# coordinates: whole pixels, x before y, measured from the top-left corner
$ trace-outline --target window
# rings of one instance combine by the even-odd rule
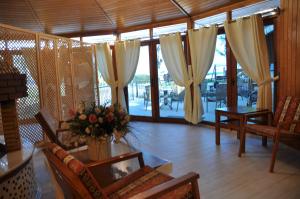
[[[141,116],[152,116],[151,95],[150,73],[149,52],[149,47],[150,46],[146,45],[140,47],[140,54],[136,72],[134,77],[132,81],[129,83],[128,88],[129,113],[132,115]]]
[[[236,9],[232,11],[232,18],[233,20],[238,18],[255,14],[268,12],[269,11],[275,8],[280,6],[280,0],[266,0],[264,1],[240,8]]]
[[[157,58],[158,83],[159,99],[159,109],[160,117],[177,118],[183,118],[184,116],[184,99],[185,91],[184,87],[181,87],[175,84],[174,80],[171,77],[170,73],[168,71],[163,58],[160,44],[156,44]]]
[[[70,38],[70,39],[78,41],[80,41],[80,37],[72,37],[74,38]]]
[[[153,38],[159,38],[159,35],[173,33],[178,32],[182,32],[180,33],[185,34],[187,30],[187,25],[186,23],[183,23],[174,25],[160,27],[156,28],[153,28]]]
[[[82,38],[83,42],[92,43],[102,43],[107,42],[111,44],[113,44],[116,39],[116,36],[112,34],[108,35],[106,35],[92,36],[84,37]]]
[[[208,26],[214,24],[223,24],[225,22],[226,18],[226,13],[220,13],[220,14],[204,18],[197,20],[194,22],[194,27],[197,28],[195,29],[200,28],[204,26]]]
[[[132,32],[121,33],[121,40],[139,39],[142,40],[149,40],[150,38],[150,34],[149,29],[145,29],[145,30],[132,31]]]
[[[237,66],[237,77],[238,97],[238,106],[241,106],[256,107],[257,96],[258,88],[257,84],[250,78],[245,74],[242,68],[238,63]],[[274,69],[275,71],[274,62],[274,47],[273,43],[274,31],[274,25],[267,25],[264,27],[269,55],[270,69],[271,77],[274,77]],[[274,101],[274,83],[272,83],[273,99],[273,103]]]
[[[227,77],[226,70],[227,72],[226,59],[226,38],[225,34],[219,34],[217,37],[215,54],[214,59],[212,65],[205,78],[201,85],[202,100],[204,111],[204,121],[215,121],[215,109],[218,108],[223,107],[227,105]]]

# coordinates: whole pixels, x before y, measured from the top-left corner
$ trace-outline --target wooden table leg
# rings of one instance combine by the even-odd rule
[[[267,145],[267,136],[262,136],[262,144],[265,148]]]
[[[215,128],[215,134],[216,138],[215,136],[216,145],[220,145],[220,113],[217,111],[215,111],[215,121],[216,119]]]

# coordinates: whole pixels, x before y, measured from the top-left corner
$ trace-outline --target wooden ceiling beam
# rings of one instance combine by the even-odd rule
[[[103,13],[105,17],[110,23],[111,25],[115,25],[115,21],[114,23],[113,21],[105,11],[101,5],[98,0],[95,0],[96,3],[98,7]]]
[[[110,29],[112,30],[99,30],[84,32],[75,32],[71,33],[55,34],[58,36],[70,38],[73,37],[79,37],[92,36],[103,35],[116,34],[116,30],[114,29]]]
[[[192,17],[191,16],[179,3],[175,0],[170,0],[171,3],[183,14],[188,17]]]
[[[250,5],[256,3],[263,1],[261,0],[243,0],[245,1],[241,1],[234,3],[232,3],[222,6],[209,10],[206,11],[192,16],[192,20],[195,20],[211,16],[221,13],[231,11],[235,9]]]

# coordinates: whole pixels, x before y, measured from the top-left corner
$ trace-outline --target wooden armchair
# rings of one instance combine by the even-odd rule
[[[192,172],[175,179],[167,175],[161,173],[149,167],[144,165],[143,157],[141,152],[136,152],[124,154],[119,156],[89,164],[84,164],[72,156],[56,144],[51,143],[43,150],[46,156],[57,181],[63,190],[66,198],[83,198],[85,199],[100,198],[170,198],[174,199],[179,198],[200,198],[199,193],[197,180],[200,176],[197,174]],[[101,167],[128,160],[133,158],[138,158],[140,167],[141,168],[136,171],[105,187],[100,187],[99,177],[96,178],[91,171],[93,169],[101,169]]]
[[[62,125],[63,121],[58,121],[54,118],[52,116],[46,109],[41,109],[40,112],[35,115],[35,117],[40,124],[43,130],[46,134],[50,141],[57,144],[63,148],[67,150],[68,150],[85,145],[85,140],[81,138],[77,135],[74,135],[70,130],[66,128],[62,128]]]
[[[259,117],[263,116],[264,113],[250,114],[246,116],[246,123],[241,133],[241,139],[240,143],[239,158],[244,150],[246,135],[246,133],[250,133],[258,135],[272,138],[274,143],[272,151],[272,156],[269,171],[273,172],[274,168],[277,151],[278,151],[279,141],[284,143],[292,147],[300,148],[300,99],[295,97],[288,96],[278,102],[274,116],[273,116],[272,112],[267,113],[269,118],[268,125],[251,124],[247,124],[247,121],[251,120],[252,118]]]

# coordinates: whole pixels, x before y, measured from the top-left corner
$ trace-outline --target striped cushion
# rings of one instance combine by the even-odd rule
[[[88,169],[87,169],[83,163],[76,159],[66,151],[56,144],[52,143],[50,144],[49,145],[49,150],[59,159],[75,174],[79,177],[83,184],[89,192],[93,198],[98,199],[104,198],[102,196],[102,191],[92,176],[92,175]]]
[[[294,120],[299,120],[300,118],[300,99],[295,97],[288,96],[278,101],[277,105],[273,123],[273,126],[277,126],[279,122],[285,122],[286,124],[287,125],[283,125],[283,129],[287,130],[292,133],[300,133],[300,125],[291,125],[291,122]]]
[[[155,170],[152,171],[147,173],[143,176],[132,182],[126,186],[109,196],[109,198],[116,199],[123,199],[131,197],[137,194],[150,189],[153,187],[168,181],[172,179],[172,177],[163,174]],[[178,199],[192,198],[192,191],[191,186],[192,185],[188,184],[180,187],[175,190],[168,193],[160,197],[160,198],[167,199],[169,198]]]

